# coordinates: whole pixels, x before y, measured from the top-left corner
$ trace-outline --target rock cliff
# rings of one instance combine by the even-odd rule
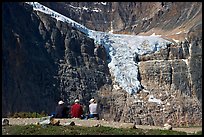
[[[159,34],[168,35],[177,33],[174,31],[187,31],[195,25],[202,23],[201,19],[202,17],[202,4],[199,2],[103,2],[52,2],[54,3],[46,2],[39,2],[57,11],[62,14],[67,16],[91,29],[101,31],[111,31],[117,33],[139,34],[144,33],[150,35],[154,33]]]
[[[50,114],[51,112],[55,111],[55,107],[60,99],[67,101],[69,106],[78,97],[86,106],[88,102],[98,89],[105,84],[111,84],[111,81],[107,65],[105,49],[94,44],[93,40],[87,37],[82,33],[74,29],[62,22],[56,20],[40,12],[33,11],[31,6],[24,3],[3,3],[3,42],[2,46],[3,52],[2,65],[2,115],[7,115],[10,113],[25,111],[35,111],[39,112],[44,111]]]

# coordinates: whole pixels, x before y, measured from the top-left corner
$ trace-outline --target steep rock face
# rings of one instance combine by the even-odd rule
[[[152,86],[159,86],[168,85],[168,89],[173,90],[171,91],[178,90],[187,95],[192,96],[196,98],[201,102],[202,102],[202,88],[202,84],[200,83],[202,78],[202,46],[202,42],[201,25],[199,25],[194,28],[192,28],[186,36],[186,39],[182,42],[171,45],[166,49],[154,54],[141,56],[139,58],[141,62],[140,63],[140,69],[142,80],[145,85],[148,85],[145,83],[156,83],[154,82],[158,83]],[[155,65],[159,63],[162,63],[158,65]],[[151,71],[152,72],[147,72],[147,71]]]
[[[190,43],[189,51],[190,56],[189,61],[189,67],[190,77],[190,81],[192,88],[191,88],[194,95],[196,95],[198,99],[202,102],[202,81],[201,83],[202,75],[202,28],[202,24],[197,26],[196,26],[191,29],[188,34],[189,43]]]
[[[117,108],[117,104],[120,104],[120,107],[112,113],[112,119],[114,119],[114,113],[120,114],[117,118],[118,121],[132,122],[136,122],[138,124],[157,125],[161,126],[169,119],[171,119],[173,126],[177,127],[178,126],[202,125],[202,84],[200,83],[202,78],[202,45],[202,41],[201,26],[198,25],[197,27],[191,29],[188,34],[185,41],[178,43],[168,45],[167,49],[163,49],[158,52],[151,54],[137,56],[137,60],[139,61],[139,70],[141,79],[141,83],[144,89],[135,96],[128,95],[123,93],[123,96],[121,90],[117,90],[117,94],[121,95],[119,99],[117,96],[117,100],[112,100],[112,104]],[[112,93],[112,97],[115,98],[113,94]]]
[[[58,88],[52,85],[54,84],[58,85],[56,80],[53,76],[57,74],[57,65],[55,64],[53,59],[43,46],[43,40],[38,31],[38,24],[39,22],[37,18],[34,14],[30,14],[32,9],[30,7],[26,7],[26,9],[21,5],[11,3],[3,3],[3,20],[2,27],[3,25],[2,38],[2,77],[2,115],[14,112],[23,111],[32,111],[37,108],[40,113],[42,110],[47,111],[53,108],[55,100],[57,100],[58,96],[55,92]]]
[[[24,3],[3,3],[3,43],[2,47],[3,51],[2,65],[2,115],[8,115],[9,113],[25,111],[32,112],[39,112],[44,111],[48,113],[55,111],[55,106],[60,99],[66,101],[68,106],[72,103],[74,99],[78,97],[86,105],[92,96],[97,96],[95,92],[101,88],[104,84],[110,84],[111,82],[109,75],[106,59],[106,53],[103,47],[95,45],[92,39],[88,38],[82,33],[75,30],[66,24],[51,18],[48,16],[40,12],[33,11],[31,6]]]
[[[157,125],[162,126],[170,118],[174,127],[181,126],[202,125],[202,84],[200,83],[202,78],[202,41],[201,26],[197,24],[197,26],[190,29],[188,35],[187,33],[186,38],[183,42],[168,44],[167,49],[163,49],[158,52],[152,54],[140,55],[137,56],[137,60],[139,61],[139,68],[141,83],[144,89],[139,92],[136,96],[132,96],[123,92],[124,91],[118,90],[115,93],[113,88],[112,97],[113,97],[112,102],[113,106],[117,106],[112,110],[110,119],[118,118],[114,120],[129,122],[135,122],[138,124]],[[115,97],[116,95],[120,95],[120,97]],[[119,108],[117,104],[121,104]]]
[[[104,2],[106,3],[100,2],[52,2],[54,3],[46,2],[40,2],[43,4],[80,23],[83,24],[89,28],[94,30],[105,31],[109,31],[113,28],[113,32],[118,33],[141,34],[141,33],[150,34],[155,33],[160,34],[164,34],[169,36],[176,33],[170,33],[176,31],[185,31],[194,26],[195,24],[200,23],[202,16],[202,4],[198,2]]]

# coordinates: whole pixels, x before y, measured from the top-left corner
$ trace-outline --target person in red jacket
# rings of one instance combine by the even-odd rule
[[[77,99],[76,98],[75,102],[71,107],[71,117],[74,118],[83,118],[83,109],[81,105],[79,104],[79,100]]]

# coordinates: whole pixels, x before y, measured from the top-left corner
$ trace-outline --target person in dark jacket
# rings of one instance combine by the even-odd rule
[[[64,103],[63,101],[59,101],[57,106],[56,109],[55,113],[56,111],[56,113],[54,117],[57,118],[67,118],[67,108]]]
[[[83,118],[83,109],[81,105],[79,104],[79,100],[77,99],[76,98],[75,102],[71,107],[71,112],[70,113],[72,118]]]

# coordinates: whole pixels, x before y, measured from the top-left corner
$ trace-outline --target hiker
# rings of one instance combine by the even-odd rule
[[[89,113],[87,117],[87,119],[92,118],[97,119],[98,121],[99,117],[98,110],[98,106],[95,99],[92,99],[88,102],[90,102],[89,109]]]
[[[56,118],[67,118],[67,108],[64,103],[63,101],[59,101],[57,107],[56,106],[56,111],[54,112],[56,112],[54,116]]]
[[[78,118],[82,119],[83,117],[83,109],[81,105],[79,103],[79,99],[76,99],[74,103],[71,107],[71,112],[70,113],[72,118]]]

